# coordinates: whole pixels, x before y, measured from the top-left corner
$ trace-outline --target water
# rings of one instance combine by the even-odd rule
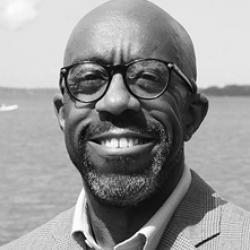
[[[75,202],[81,187],[81,181],[77,171],[73,167],[67,155],[64,145],[63,137],[54,114],[52,102],[52,94],[35,94],[29,93],[25,95],[19,94],[0,96],[0,103],[13,104],[18,104],[20,108],[16,111],[0,113],[0,208],[0,245],[13,239],[31,230],[65,209],[71,207]],[[194,169],[221,194],[235,203],[250,210],[250,98],[223,98],[210,98],[210,107],[208,115],[198,132],[186,146],[186,160],[189,166]]]

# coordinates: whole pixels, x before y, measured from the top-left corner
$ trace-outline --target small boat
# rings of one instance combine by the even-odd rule
[[[9,105],[1,104],[0,107],[0,112],[8,111],[12,111],[18,109],[18,105],[14,104],[15,105]]]

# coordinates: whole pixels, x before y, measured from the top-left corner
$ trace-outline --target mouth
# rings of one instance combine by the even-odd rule
[[[98,140],[94,140],[94,142],[98,143],[98,144],[108,148],[121,148],[119,149],[126,148],[130,148],[136,146],[145,144],[150,142],[152,140],[148,138],[135,137],[137,138],[131,137],[127,137],[123,136],[125,137],[117,137],[105,138]]]
[[[102,134],[94,137],[88,140],[88,143],[96,149],[99,153],[107,155],[115,155],[130,154],[134,154],[142,152],[155,145],[157,140],[154,138],[150,136],[139,133],[138,133],[131,131],[127,131],[119,129],[120,130],[115,130],[108,132]]]

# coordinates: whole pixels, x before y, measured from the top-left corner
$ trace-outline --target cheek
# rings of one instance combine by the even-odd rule
[[[79,138],[81,131],[89,125],[91,121],[92,110],[93,110],[91,106],[93,104],[86,104],[70,102],[66,104],[65,103],[64,109],[65,125],[64,132],[65,142],[69,155],[71,159],[74,163],[78,157],[78,148]]]
[[[169,134],[170,132],[173,139],[173,150],[178,149],[183,146],[183,132],[182,119],[179,108],[178,104],[176,103],[174,98],[169,97],[167,102],[164,98],[159,98],[157,101],[153,100],[145,104],[145,108],[151,117],[162,124]]]
[[[91,119],[91,115],[93,110],[93,104],[86,104],[77,102],[73,102],[71,101],[67,103],[66,103],[64,107],[65,127],[66,132],[71,133],[79,128],[79,126],[84,126],[84,124],[88,124],[90,119]]]

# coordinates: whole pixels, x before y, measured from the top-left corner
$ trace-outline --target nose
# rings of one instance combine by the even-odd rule
[[[98,100],[95,106],[96,110],[99,112],[105,111],[114,115],[119,115],[123,113],[124,111],[128,110],[139,111],[140,107],[140,103],[138,99],[132,95],[131,94],[128,90],[125,85],[124,80],[122,75],[117,73],[113,77],[106,93],[100,100]]]

